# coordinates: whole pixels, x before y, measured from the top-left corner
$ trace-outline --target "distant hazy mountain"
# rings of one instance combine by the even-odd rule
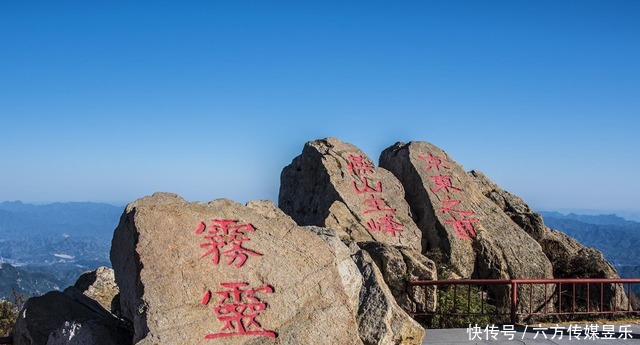
[[[0,238],[4,239],[13,238],[23,238],[33,236],[54,236],[66,234],[71,235],[111,237],[114,229],[117,225],[119,218],[124,208],[102,203],[79,202],[61,203],[56,203],[44,205],[37,205],[27,204],[17,201],[0,203]]]
[[[567,214],[573,213],[577,215],[591,215],[595,216],[602,215],[608,215],[613,214],[617,216],[631,221],[640,222],[640,211],[628,210],[604,210],[584,209],[580,209],[563,208],[552,210],[564,215],[569,215]],[[547,213],[554,213],[552,212],[544,212]]]
[[[624,219],[615,215],[582,215],[571,213],[566,215],[556,212],[540,212],[546,225],[551,228],[559,230],[576,239],[583,244],[600,250],[608,260],[617,267],[621,275],[629,277],[640,277],[637,273],[640,273],[640,223]]]
[[[82,202],[68,203],[57,203],[45,205],[32,205],[17,201],[0,203],[0,292],[0,296],[10,296],[13,289],[25,295],[38,295],[54,289],[63,289],[72,284],[82,272],[94,269],[100,266],[110,266],[109,253],[113,231],[118,223],[123,207],[99,203]]]
[[[571,220],[575,220],[583,223],[601,225],[618,225],[622,226],[629,225],[629,226],[640,225],[640,223],[633,221],[627,220],[615,214],[601,215],[587,215],[571,213],[567,214],[563,214],[558,212],[550,212],[542,211],[540,213],[546,221],[547,218],[560,219],[566,220],[567,219]]]

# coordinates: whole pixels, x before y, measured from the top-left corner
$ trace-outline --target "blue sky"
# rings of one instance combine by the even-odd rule
[[[640,1],[447,1],[402,2],[358,1],[343,2],[263,1],[152,2],[82,1],[5,2],[0,3],[0,200],[22,200],[26,202],[99,201],[122,204],[159,190],[178,193],[190,200],[206,201],[224,196],[239,201],[277,198],[280,170],[299,154],[305,141],[332,136],[359,146],[376,161],[380,151],[397,141],[424,140],[440,146],[467,169],[477,169],[539,209],[572,208],[640,210],[639,154],[640,102]]]

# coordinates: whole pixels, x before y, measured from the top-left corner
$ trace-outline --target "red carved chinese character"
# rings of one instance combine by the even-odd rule
[[[457,191],[462,191],[462,190],[455,187],[453,187],[451,180],[451,176],[436,175],[434,176],[429,176],[433,181],[435,185],[435,189],[431,189],[435,193],[443,189],[448,193],[450,192],[450,189]]]
[[[381,182],[377,182],[376,184],[376,188],[369,186],[369,182],[368,181],[365,177],[361,177],[361,180],[364,184],[363,188],[359,189],[356,184],[356,182],[352,182],[352,185],[354,190],[357,194],[370,193],[381,193],[382,191],[382,187]]]
[[[380,216],[377,220],[371,219],[366,224],[370,231],[379,231],[384,234],[391,234],[392,237],[395,237],[396,233],[404,231],[400,228],[404,225],[396,221],[391,215]]]
[[[252,289],[247,289],[248,283],[239,282],[241,283],[221,283],[220,285],[228,290],[216,292],[217,295],[221,296],[213,308],[218,320],[225,323],[220,329],[220,333],[213,333],[205,335],[205,339],[212,339],[231,336],[242,335],[264,336],[272,338],[278,337],[274,331],[264,330],[260,324],[256,319],[262,311],[267,308],[267,304],[254,295],[258,292],[269,293],[274,293],[274,288],[266,284],[260,288]],[[211,297],[211,291],[207,291],[202,300],[203,305],[209,304]]]
[[[472,224],[477,222],[477,219],[467,219],[464,214],[461,218],[457,219],[452,216],[452,220],[446,220],[445,223],[448,224],[453,224],[456,234],[462,239],[476,238],[476,233]]]
[[[387,206],[383,198],[377,198],[372,195],[374,194],[371,194],[369,199],[364,200],[364,202],[368,204],[370,208],[364,211],[365,214],[375,212],[389,212],[394,213],[396,209],[388,208],[384,208],[387,207]]]
[[[450,198],[447,194],[446,199],[442,200],[441,201],[441,205],[442,205],[440,209],[441,213],[444,213],[448,211],[453,212],[464,215],[471,215],[475,213],[472,211],[464,211],[455,209],[453,208],[461,203],[461,201],[460,200],[456,200],[450,199]]]
[[[230,220],[212,219],[213,224],[207,226],[203,221],[199,224],[196,230],[196,234],[202,234],[208,227],[209,229],[204,239],[209,241],[200,245],[203,248],[211,247],[199,258],[204,258],[205,256],[212,255],[212,262],[217,265],[219,262],[221,250],[226,247],[230,247],[229,249],[222,251],[222,254],[229,259],[226,265],[230,265],[235,262],[235,267],[239,268],[244,265],[249,255],[254,256],[261,256],[262,254],[243,247],[243,243],[250,240],[247,236],[247,232],[253,232],[257,229],[250,224],[238,224],[238,220]]]
[[[439,171],[440,169],[440,165],[441,165],[443,161],[443,159],[439,157],[431,155],[432,154],[428,154],[425,156],[418,156],[419,159],[424,160],[426,161],[429,166],[425,167],[425,170],[430,170],[434,168]],[[442,166],[442,168],[449,170],[450,170],[450,168],[443,165]]]
[[[370,162],[366,161],[361,155],[357,155],[359,156],[349,155],[350,162],[348,166],[351,173],[357,175],[363,174],[373,173],[373,166]]]

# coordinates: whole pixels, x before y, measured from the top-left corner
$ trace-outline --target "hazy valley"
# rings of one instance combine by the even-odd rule
[[[103,265],[110,266],[109,253],[113,231],[117,224],[123,208],[107,204],[97,203],[58,203],[43,205],[33,205],[20,202],[2,202],[0,206],[0,287],[0,295],[11,296],[13,290],[26,296],[39,295],[51,290],[62,290],[67,286],[72,285],[81,273]]]

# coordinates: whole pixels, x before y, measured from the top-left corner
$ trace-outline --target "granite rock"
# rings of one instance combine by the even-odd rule
[[[283,169],[278,203],[280,208],[299,224],[334,228],[344,232],[351,240],[356,242],[375,241],[420,250],[422,234],[414,222],[408,205],[404,199],[404,191],[400,182],[389,172],[373,165],[371,159],[355,146],[333,138],[327,138],[306,143],[301,154],[294,159],[291,164]]]
[[[406,311],[412,313],[417,313],[434,312],[436,305],[436,288],[419,286],[413,287],[409,287],[409,282],[415,280],[437,280],[437,272],[435,263],[418,252],[407,248],[391,246],[380,242],[362,242],[357,244],[371,256],[376,265],[380,270],[386,284],[389,288],[398,304]]]
[[[477,171],[469,171],[469,175],[475,182],[485,196],[494,203],[517,224],[539,242],[545,254],[553,265],[554,278],[609,278],[614,279],[619,278],[618,272],[604,257],[601,252],[593,248],[584,246],[574,239],[558,231],[546,227],[540,214],[534,212],[521,198],[502,189],[481,172]],[[607,284],[604,289],[603,295],[606,309],[626,310],[628,306],[627,296],[622,285],[615,285]],[[592,284],[590,295],[599,298],[600,284]],[[586,285],[578,286],[577,294],[582,296],[586,301]]]
[[[380,166],[389,170],[401,181],[406,192],[406,197],[427,240],[427,252],[440,252],[444,262],[448,264],[453,272],[463,278],[507,279],[514,278],[549,278],[553,277],[551,263],[544,254],[540,245],[497,206],[485,197],[472,178],[468,176],[464,169],[439,148],[426,142],[411,142],[407,143],[397,143],[383,151],[380,158]]]
[[[357,316],[361,338],[364,344],[369,345],[399,344],[414,345],[420,345],[425,334],[424,329],[405,312],[396,302],[392,293],[384,282],[382,274],[367,252],[358,249],[353,255],[354,261],[362,274],[363,280]]]
[[[75,287],[88,297],[98,302],[107,310],[111,311],[115,315],[120,316],[119,289],[115,281],[115,275],[113,269],[104,266],[100,266],[96,270],[85,272],[79,277],[74,285]]]
[[[357,322],[341,277],[335,255],[324,240],[299,226],[270,202],[252,202],[247,207],[223,198],[206,204],[190,203],[174,194],[158,193],[129,204],[114,235],[111,258],[120,292],[123,315],[133,321],[135,331],[134,342],[141,344],[201,344],[207,336],[207,344],[287,344],[324,343],[361,344]]]

